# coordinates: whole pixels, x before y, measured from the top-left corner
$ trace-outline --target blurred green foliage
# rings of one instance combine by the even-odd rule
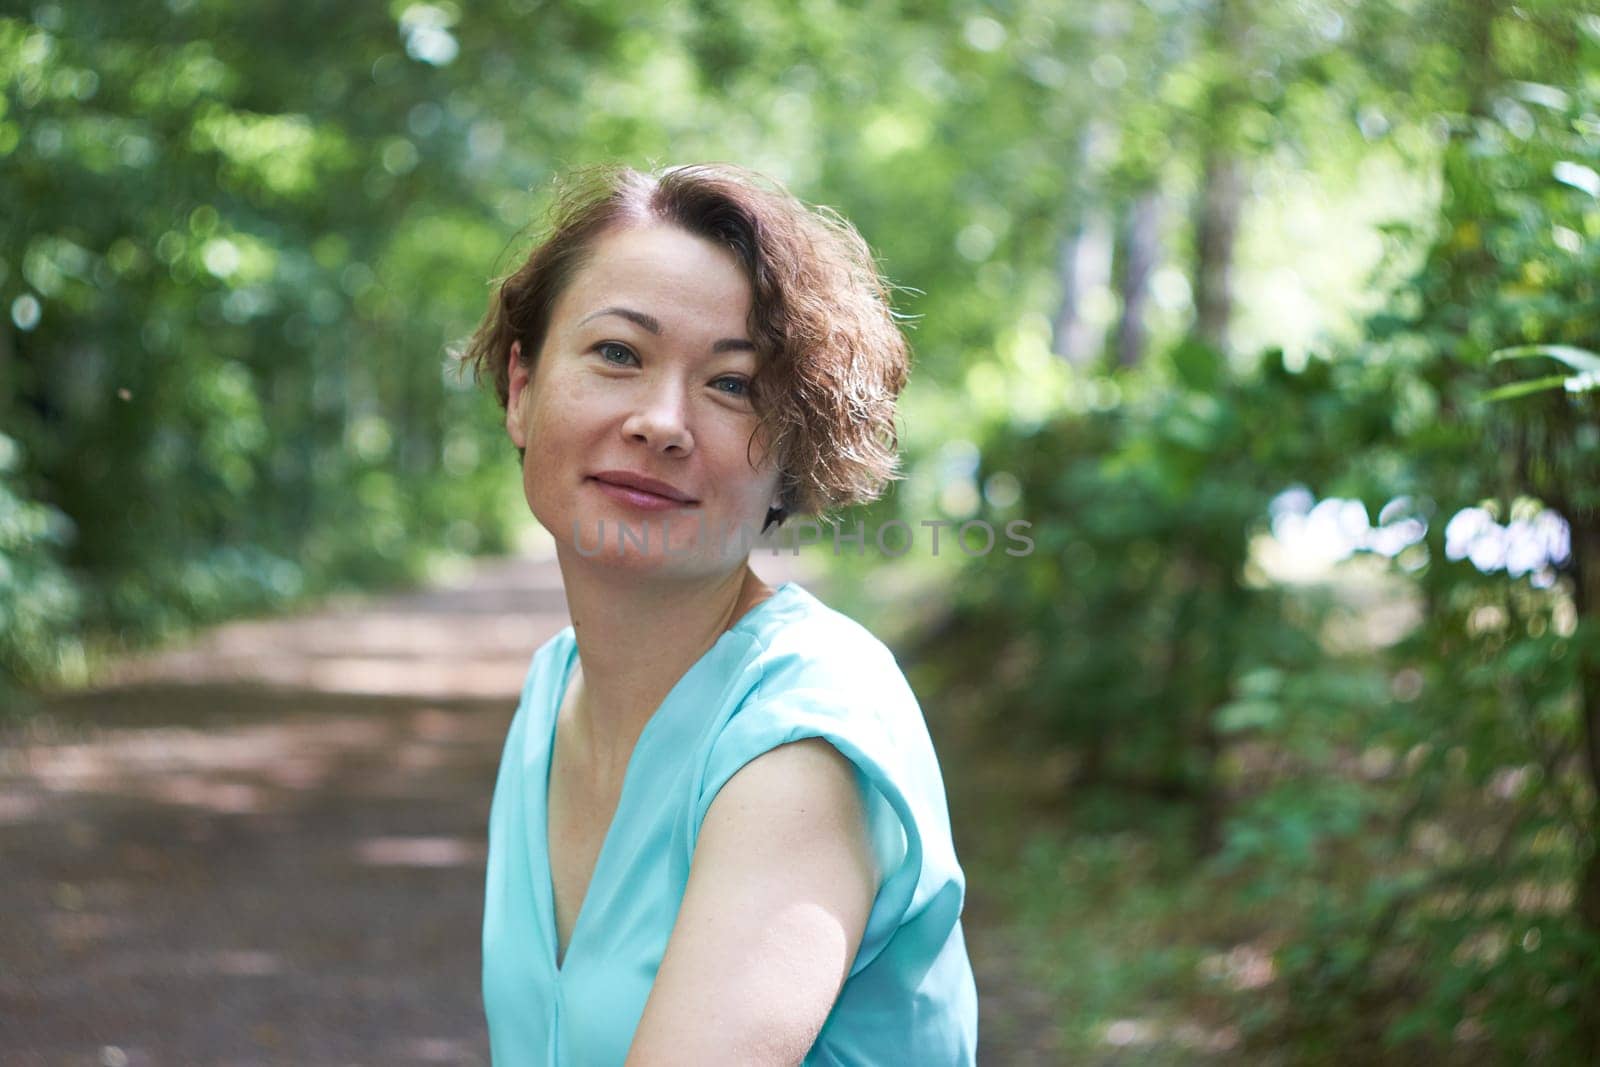
[[[878,248],[913,320],[920,367],[906,405],[906,442],[914,470],[966,424],[1041,417],[1054,407],[1049,331],[1060,237],[1090,206],[1116,212],[1158,179],[1185,196],[1213,133],[1257,158],[1323,143],[1322,120],[1376,93],[1362,67],[1342,67],[1344,24],[1370,19],[1344,0],[1321,1],[1308,31],[1293,4],[1262,11],[1260,33],[1219,39],[1206,8],[1130,2],[1087,8],[1035,0],[1004,10],[968,5],[676,3],[643,9],[608,3],[400,3],[351,11],[200,0],[129,3],[38,3],[0,22],[0,203],[0,347],[0,418],[26,458],[13,477],[18,492],[72,517],[74,534],[59,550],[81,598],[83,630],[100,638],[157,639],[172,629],[332,588],[415,577],[435,551],[492,552],[509,544],[519,511],[502,458],[508,454],[482,397],[445,375],[445,347],[471,329],[493,273],[509,268],[526,243],[552,173],[600,158],[646,164],[727,157],[764,169],[855,220]],[[1156,337],[1182,333],[1181,281],[1151,318]],[[36,674],[83,673],[37,644]],[[1092,294],[1091,319],[1114,298],[1104,286]],[[1086,136],[1116,116],[1114,136]],[[1352,148],[1364,136],[1339,122]]]
[[[1432,87],[1410,103],[1410,119],[1441,130],[1442,199],[1432,225],[1395,227],[1392,240],[1425,249],[1353,345],[1286,366],[1279,354],[1226,364],[1192,342],[1170,348],[1154,367],[1106,371],[1081,402],[1037,427],[999,424],[981,443],[986,518],[1028,516],[1044,557],[1022,572],[974,559],[955,580],[955,607],[924,649],[950,691],[978,675],[992,730],[1033,753],[1070,752],[1074,796],[1179,801],[1198,898],[1135,885],[1116,921],[1132,921],[1135,900],[1196,920],[1164,949],[1267,952],[1271,981],[1237,980],[1233,1005],[1199,1009],[1243,1022],[1245,1047],[1287,1049],[1304,1061],[1593,1063],[1600,1046],[1600,576],[1600,391],[1584,373],[1600,342],[1600,22],[1569,5],[1458,5]],[[1278,515],[1340,498],[1355,510],[1358,558],[1311,585],[1269,573]],[[1105,826],[1080,815],[1087,832],[1035,842],[1046,874],[1015,890],[1020,899],[1047,892],[1104,838]],[[1125,973],[1120,996],[1171,1000],[1159,976]],[[1148,956],[1129,933],[1121,949]]]
[[[1321,651],[1301,630],[1280,624],[1286,609],[1276,586],[1246,577],[1252,528],[1265,524],[1271,498],[1296,479],[1314,478],[1329,465],[1328,438],[1304,433],[1330,394],[1324,373],[1287,374],[1276,359],[1257,375],[1232,375],[1216,352],[1193,342],[1174,350],[1163,381],[1129,373],[1116,380],[1127,399],[1103,410],[1086,408],[1029,431],[999,433],[984,447],[981,480],[1018,486],[1001,508],[986,503],[979,515],[997,526],[1023,517],[1032,522],[1037,554],[1025,569],[984,564],[956,587],[955,609],[961,618],[1006,618],[1005,626],[971,626],[945,660],[960,674],[989,665],[989,694],[1012,725],[1007,732],[1017,744],[1068,743],[1083,752],[1086,781],[1121,781],[1178,797],[1207,798],[1220,734],[1271,717],[1280,675],[1315,663]],[[1240,679],[1248,678],[1250,697],[1224,707]],[[1349,412],[1358,419],[1371,409],[1351,404]]]
[[[12,439],[0,434],[0,702],[14,694],[9,690],[17,684],[40,683],[40,665],[82,652],[71,641],[80,613],[80,592],[61,563],[61,548],[70,538],[71,522],[57,509],[19,495],[13,481],[21,460],[20,449]]]
[[[432,67],[404,60],[396,22],[379,8],[344,16],[337,35],[313,9],[191,4],[37,6],[29,18],[0,20],[1,200],[14,207],[0,221],[0,279],[9,320],[0,334],[0,410],[25,459],[12,475],[17,491],[70,516],[72,534],[54,542],[82,613],[49,615],[62,646],[54,652],[36,626],[23,665],[34,680],[83,672],[71,655],[81,628],[99,640],[150,640],[191,624],[274,606],[315,591],[415,576],[433,550],[490,551],[507,544],[507,524],[479,398],[445,375],[444,343],[468,324],[502,235],[445,151],[427,160],[405,136],[412,126],[461,139],[468,133],[433,103]]]

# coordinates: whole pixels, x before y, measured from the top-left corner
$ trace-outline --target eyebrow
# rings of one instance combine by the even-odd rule
[[[617,306],[609,306],[588,314],[579,322],[580,326],[600,317],[614,315],[632,322],[654,335],[660,336],[663,331],[660,321],[651,315],[633,309]],[[738,338],[725,338],[717,341],[712,347],[712,353],[717,354],[733,351],[756,351],[756,345],[748,339]]]

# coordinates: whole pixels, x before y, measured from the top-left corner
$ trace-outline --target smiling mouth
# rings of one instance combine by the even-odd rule
[[[693,499],[686,499],[675,496],[669,496],[657,491],[589,475],[587,480],[599,486],[635,497],[641,501],[684,508],[697,506],[700,501]]]

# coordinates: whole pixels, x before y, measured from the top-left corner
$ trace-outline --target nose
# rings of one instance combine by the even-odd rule
[[[622,431],[627,439],[668,455],[686,455],[693,450],[693,438],[688,425],[686,394],[680,384],[661,382],[647,386],[642,390],[635,408],[623,424]]]

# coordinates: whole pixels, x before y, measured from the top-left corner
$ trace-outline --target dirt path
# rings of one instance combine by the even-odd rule
[[[0,731],[0,871],[4,871],[5,913],[0,923],[0,1060],[9,1065],[488,1064],[478,978],[485,830],[499,753],[531,651],[568,621],[554,563],[507,560],[479,565],[455,582],[418,593],[339,603],[311,615],[220,627],[189,647],[125,666],[108,687],[54,700],[29,724]],[[967,933],[980,985],[986,1065],[1051,1062],[1036,1033],[1042,1010],[1012,976],[1003,936],[977,891]],[[772,582],[800,576],[775,559],[755,565]]]

